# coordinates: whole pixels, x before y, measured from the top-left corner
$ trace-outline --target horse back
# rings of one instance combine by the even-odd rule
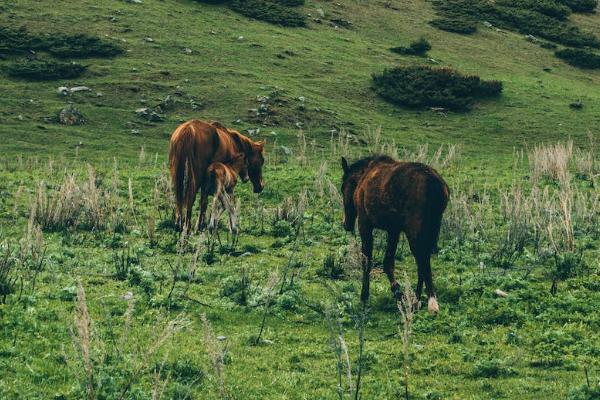
[[[355,194],[354,201],[358,211],[368,218],[376,227],[388,228],[390,224],[394,226],[404,226],[408,219],[428,215],[432,213],[441,215],[447,206],[448,200],[448,187],[439,174],[432,168],[424,164],[411,162],[395,162],[391,163],[381,163],[370,166],[359,181]]]

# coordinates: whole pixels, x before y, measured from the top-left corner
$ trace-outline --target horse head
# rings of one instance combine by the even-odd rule
[[[357,214],[353,198],[357,183],[358,183],[358,178],[357,174],[353,172],[348,163],[346,158],[342,157],[342,166],[343,172],[342,185],[341,189],[343,198],[344,208],[344,216],[343,225],[345,230],[353,233]]]
[[[250,152],[246,156],[248,172],[249,178],[253,185],[253,189],[254,193],[260,193],[264,188],[264,181],[262,175],[262,170],[264,163],[264,158],[263,153],[264,151],[265,141],[258,142],[252,142],[250,148]]]

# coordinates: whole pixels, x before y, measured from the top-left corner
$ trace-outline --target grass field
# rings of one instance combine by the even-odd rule
[[[307,28],[283,28],[247,19],[222,6],[182,0],[48,2],[21,0],[0,4],[0,24],[36,32],[88,33],[118,42],[127,52],[114,58],[81,60],[89,69],[82,77],[68,81],[31,82],[6,78],[2,71],[11,60],[0,59],[3,95],[0,100],[0,294],[8,293],[0,308],[0,398],[5,399],[187,399],[349,399],[361,374],[361,399],[403,398],[406,369],[410,399],[598,399],[600,374],[600,207],[599,202],[600,72],[573,68],[518,34],[482,28],[475,35],[461,36],[436,30],[427,23],[435,16],[428,1],[395,2],[393,10],[376,0],[308,1],[303,10],[313,16],[324,14],[321,25],[310,20]],[[408,345],[409,367],[403,370],[402,320],[381,269],[374,270],[369,311],[361,312],[355,237],[342,231],[339,156],[354,158],[374,151],[433,164],[450,184],[452,199],[433,266],[441,310],[437,316],[416,312]],[[239,186],[241,234],[235,248],[223,229],[220,242],[205,234],[180,235],[173,227],[169,180],[165,166],[169,136],[179,122],[192,118],[215,120],[268,141],[264,192],[256,197],[247,186]],[[387,50],[424,36],[433,44],[428,56],[443,65],[505,83],[501,99],[479,103],[470,113],[441,113],[397,108],[384,102],[371,90],[371,74],[396,65],[435,64],[427,59],[400,56]],[[179,101],[163,113],[164,122],[148,122],[136,116],[136,109],[157,106],[169,95]],[[51,121],[69,101],[86,117],[85,125],[65,126]],[[406,243],[398,247],[397,273],[416,283],[416,269]],[[261,106],[257,96],[270,96],[277,112],[264,124],[247,110]],[[574,15],[572,20],[600,36],[599,15]],[[85,85],[92,91],[57,95],[57,87]],[[333,28],[327,18],[351,19],[352,28]],[[376,255],[381,260],[384,242],[378,236]],[[584,102],[581,110],[568,107],[575,100]],[[561,147],[537,146],[561,141]]]

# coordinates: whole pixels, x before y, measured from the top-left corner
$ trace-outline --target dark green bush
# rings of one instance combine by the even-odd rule
[[[381,74],[373,74],[374,90],[383,98],[395,104],[411,107],[443,107],[459,111],[466,111],[472,106],[476,99],[499,96],[502,90],[502,83],[498,81],[483,81],[477,76],[464,76],[454,70],[447,68],[434,69],[426,66],[416,66],[414,67],[398,67],[386,70]]]
[[[438,29],[450,32],[464,34],[471,34],[477,31],[477,27],[475,22],[469,19],[461,17],[454,18],[442,18],[436,19],[431,21],[430,24]]]
[[[5,68],[9,76],[14,77],[22,78],[30,80],[45,80],[68,79],[79,77],[86,69],[86,67],[76,63],[55,61],[53,60],[36,59],[32,60],[22,60],[12,63]]]
[[[570,8],[563,4],[559,3],[554,0],[497,0],[495,3],[502,6],[524,9],[535,11],[557,19],[563,20],[567,19],[571,12]]]
[[[55,33],[45,34],[37,36],[31,34],[23,27],[17,29],[5,27],[0,27],[0,53],[11,54],[16,54],[25,52],[31,50],[48,52],[58,57],[72,57],[76,58],[97,57],[110,57],[118,55],[122,53],[123,49],[111,42],[96,37],[83,34],[67,35],[69,34]]]
[[[66,36],[60,35],[53,39],[47,39],[47,43],[50,45],[47,50],[52,54],[58,57],[72,57],[76,58],[97,57],[112,57],[122,53],[123,49],[110,42],[101,39],[96,37],[81,34],[79,35]]]
[[[270,0],[273,2],[284,6],[293,7],[301,6],[305,4],[305,0]]]
[[[567,6],[575,12],[593,12],[597,8],[598,4],[598,0],[556,0],[559,2]]]
[[[532,34],[564,45],[576,47],[600,47],[600,40],[591,33],[581,31],[578,27],[567,21],[562,21],[557,17],[544,14],[541,9],[550,14],[554,13],[560,15],[561,11],[558,6],[553,6],[546,0],[542,3],[549,7],[540,6],[538,1],[523,0],[516,3],[512,1],[502,2],[489,2],[482,0],[434,0],[433,4],[441,18],[431,22],[432,25],[440,29],[462,33],[473,33],[474,21],[487,21],[497,26],[518,31],[525,34]]]
[[[402,46],[398,47],[391,48],[390,51],[405,55],[412,55],[423,56],[432,48],[430,43],[425,38],[421,38],[415,41],[414,41],[407,47]]]
[[[275,24],[292,27],[301,27],[306,25],[306,21],[304,15],[297,11],[287,6],[264,0],[231,0],[229,6],[235,11],[248,17]]]
[[[562,59],[567,62],[567,63],[577,67],[589,69],[596,69],[600,68],[600,55],[592,52],[588,50],[580,49],[567,48],[555,52],[556,57]]]

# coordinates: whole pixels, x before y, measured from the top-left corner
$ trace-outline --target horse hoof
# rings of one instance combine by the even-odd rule
[[[428,301],[428,309],[429,313],[434,314],[434,315],[439,313],[439,306],[437,301],[435,297],[430,297]]]

